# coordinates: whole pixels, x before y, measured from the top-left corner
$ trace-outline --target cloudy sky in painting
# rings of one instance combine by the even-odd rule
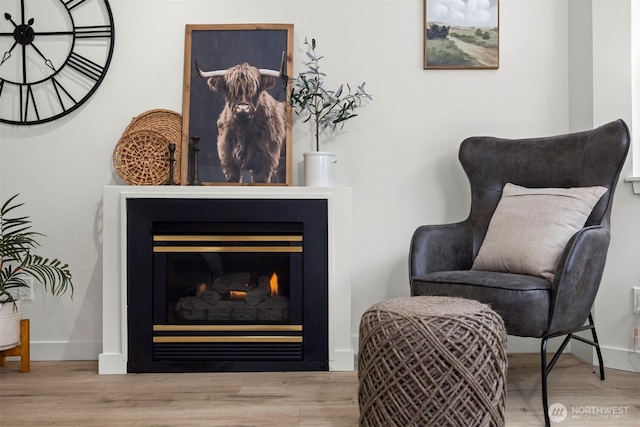
[[[497,12],[497,0],[427,0],[427,22],[440,22],[445,24],[465,26],[490,27],[497,26],[498,19]]]

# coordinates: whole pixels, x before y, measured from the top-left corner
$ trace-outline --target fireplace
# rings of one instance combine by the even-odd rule
[[[132,372],[343,370],[354,370],[351,330],[350,297],[351,190],[346,188],[266,187],[162,187],[106,186],[103,195],[103,351],[99,356],[99,374],[112,374]]]
[[[144,199],[127,200],[128,294],[128,372],[328,370],[327,200],[239,199]]]

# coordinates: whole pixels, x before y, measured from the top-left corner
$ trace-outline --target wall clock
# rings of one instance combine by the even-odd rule
[[[1,0],[0,31],[0,122],[19,125],[30,125],[44,123],[63,117],[77,109],[93,95],[104,78],[112,58],[114,46],[114,22],[108,0]]]

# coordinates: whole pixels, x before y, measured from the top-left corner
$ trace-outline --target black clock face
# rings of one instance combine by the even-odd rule
[[[107,0],[0,0],[0,122],[22,125],[38,124],[51,121],[71,113],[91,97],[105,76],[112,57],[114,45],[114,26],[112,13]]]

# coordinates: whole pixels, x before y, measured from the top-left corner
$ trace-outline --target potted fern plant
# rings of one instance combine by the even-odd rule
[[[19,328],[21,317],[22,302],[17,296],[17,290],[31,286],[25,279],[29,277],[42,284],[46,291],[54,295],[61,295],[68,291],[73,295],[72,276],[68,266],[57,259],[47,259],[31,252],[39,246],[37,238],[45,235],[32,231],[30,217],[16,215],[15,210],[21,207],[24,203],[16,203],[17,194],[7,200],[0,209],[0,350],[8,349],[16,346],[19,342],[20,333]]]
[[[340,84],[336,90],[327,89],[325,85],[326,73],[320,70],[320,60],[324,58],[316,53],[316,40],[312,38],[310,43],[305,37],[304,45],[307,50],[306,70],[298,74],[296,78],[285,77],[285,82],[290,83],[287,99],[294,112],[304,123],[312,122],[314,129],[314,151],[304,153],[305,186],[333,186],[335,153],[320,151],[320,137],[323,132],[329,133],[343,128],[346,121],[358,116],[354,111],[363,105],[363,101],[372,100],[372,96],[366,92],[364,81],[353,90],[349,84]]]

